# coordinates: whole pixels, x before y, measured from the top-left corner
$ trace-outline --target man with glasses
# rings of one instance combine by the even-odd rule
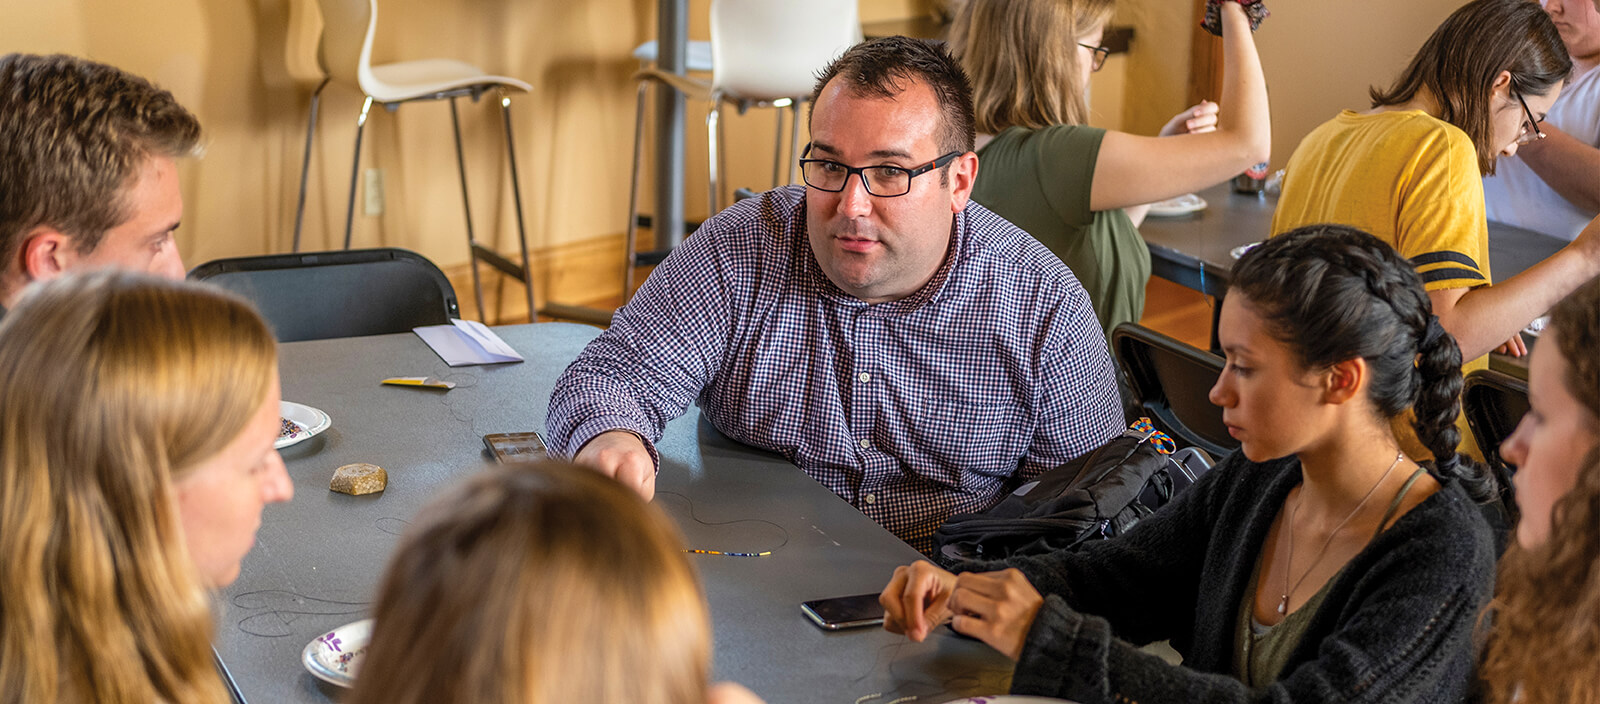
[[[1600,213],[1600,69],[1600,10],[1585,0],[1544,0],[1541,4],[1554,23],[1573,63],[1572,76],[1542,122],[1528,109],[1521,145],[1514,158],[1500,160],[1495,174],[1483,180],[1488,219],[1571,240]]]
[[[968,200],[977,170],[970,89],[960,67],[940,48],[898,36],[857,45],[829,66],[818,81],[810,117],[811,143],[801,161],[806,186],[786,186],[734,205],[708,221],[652,273],[641,289],[556,383],[547,424],[553,448],[652,496],[657,460],[653,446],[665,424],[697,400],[709,421],[735,440],[782,453],[814,478],[919,550],[929,551],[933,529],[951,514],[983,510],[1034,475],[1105,443],[1124,425],[1106,345],[1085,292],[1059,259],[1023,231]]]

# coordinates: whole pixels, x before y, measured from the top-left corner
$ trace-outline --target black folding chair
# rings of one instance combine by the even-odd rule
[[[1114,328],[1112,335],[1113,351],[1139,406],[1156,425],[1182,445],[1199,447],[1214,457],[1220,458],[1238,448],[1239,444],[1228,433],[1222,419],[1222,409],[1209,402],[1208,395],[1224,365],[1223,358],[1137,324],[1125,323]]]
[[[1479,449],[1502,488],[1506,505],[1514,517],[1516,512],[1511,478],[1516,468],[1505,461],[1499,450],[1504,440],[1510,436],[1529,409],[1527,381],[1505,373],[1485,369],[1469,373],[1465,378],[1462,399],[1462,409]]]
[[[440,269],[420,254],[397,248],[374,249],[271,255],[215,260],[193,268],[188,277],[219,286],[254,302],[281,342],[285,342],[406,332],[417,326],[443,324],[461,316],[453,287]]]

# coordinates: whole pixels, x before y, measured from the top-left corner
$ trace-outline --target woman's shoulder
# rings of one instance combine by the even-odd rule
[[[981,160],[985,152],[1016,149],[1020,150],[1031,149],[1045,150],[1064,149],[1076,149],[1088,146],[1098,146],[1106,131],[1102,128],[1080,125],[1057,124],[1039,128],[1015,126],[1003,130],[983,147],[977,150]]]

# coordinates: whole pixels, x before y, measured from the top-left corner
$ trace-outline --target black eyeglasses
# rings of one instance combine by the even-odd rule
[[[804,182],[809,186],[825,192],[843,192],[851,175],[859,175],[868,194],[880,197],[897,197],[909,193],[912,178],[944,166],[964,152],[952,151],[920,166],[908,168],[887,165],[860,167],[852,167],[832,160],[803,158],[799,160]],[[808,145],[802,155],[808,155],[812,146]]]
[[[1546,138],[1545,134],[1538,129],[1538,123],[1543,120],[1536,119],[1521,93],[1516,93],[1517,98],[1526,115],[1526,120],[1523,124],[1521,133],[1517,140],[1517,145],[1525,145]]]
[[[1110,47],[1091,45],[1079,42],[1078,46],[1091,50],[1093,52],[1092,65],[1092,71],[1097,72],[1102,69],[1111,51]]]

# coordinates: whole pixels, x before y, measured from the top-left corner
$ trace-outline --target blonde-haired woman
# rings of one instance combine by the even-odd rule
[[[564,701],[591,704],[759,704],[760,700],[738,685],[708,686],[711,626],[699,581],[685,555],[676,529],[660,511],[609,478],[566,463],[499,467],[471,479],[430,503],[420,514],[393,558],[378,594],[373,636],[350,704],[551,704]]]
[[[950,47],[973,81],[980,168],[972,198],[1032,234],[1063,259],[1088,292],[1105,331],[1141,317],[1151,267],[1149,251],[1136,228],[1148,204],[1213,185],[1269,159],[1270,125],[1266,87],[1246,12],[1238,1],[1222,2],[1221,14],[1225,63],[1221,104],[1205,102],[1173,118],[1156,138],[1088,127],[1087,91],[1090,75],[1101,66],[1108,52],[1100,43],[1114,0],[971,0],[962,6],[951,29]]]
[[[1501,562],[1500,590],[1487,623],[1493,628],[1480,674],[1486,685],[1484,699],[1494,704],[1600,704],[1600,551],[1600,278],[1586,283],[1556,306],[1529,363],[1529,411],[1500,451],[1519,468],[1514,480],[1521,516],[1514,542]]]
[[[246,303],[206,287],[127,274],[95,273],[36,285],[0,323],[0,555],[0,702],[189,703],[227,701],[209,649],[212,624],[207,589],[231,583],[254,539],[263,505],[289,499],[293,490],[276,450],[279,390],[275,344],[269,329]]]

